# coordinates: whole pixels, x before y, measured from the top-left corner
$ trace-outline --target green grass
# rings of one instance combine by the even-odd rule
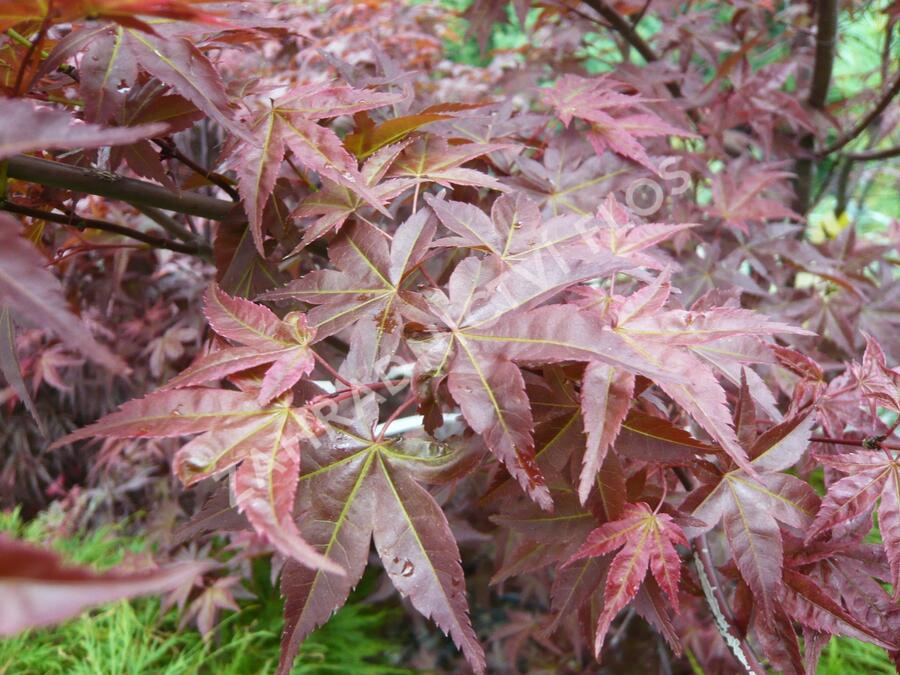
[[[147,598],[106,605],[53,628],[32,631],[0,641],[0,675],[187,675],[206,673],[221,675],[244,675],[273,672],[278,660],[283,604],[271,582],[268,562],[260,560],[254,564],[251,576],[243,584],[257,597],[241,604],[241,611],[225,613],[211,640],[205,642],[194,628],[179,629],[179,613],[174,608],[162,614],[158,598]],[[303,645],[292,674],[309,675],[316,673],[404,674],[415,672],[395,665],[401,662],[404,642],[387,636],[387,625],[398,623],[400,611],[351,602],[336,614],[328,624],[311,635]],[[110,526],[91,532],[63,538],[51,538],[48,516],[24,524],[17,512],[0,513],[0,532],[43,545],[49,544],[70,561],[106,569],[121,561],[126,552],[138,553],[146,550],[146,542]]]
[[[893,675],[896,671],[884,650],[873,645],[848,638],[832,638],[823,652],[817,671],[817,675]]]

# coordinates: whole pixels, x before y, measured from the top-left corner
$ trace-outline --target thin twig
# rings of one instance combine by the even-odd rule
[[[159,147],[164,157],[169,157],[181,163],[208,181],[226,192],[233,201],[240,201],[240,196],[238,192],[231,184],[228,179],[224,176],[205,168],[183,153],[178,149],[174,142],[167,139],[152,139],[153,143]]]
[[[854,153],[848,153],[844,154],[844,157],[853,161],[866,161],[886,159],[898,156],[900,156],[900,146],[897,146],[879,150],[878,149]]]
[[[4,200],[0,202],[0,210],[29,217],[71,226],[79,230],[90,229],[96,229],[125,236],[144,243],[154,247],[194,255],[202,255],[203,251],[198,244],[177,242],[146,233],[124,226],[101,220],[81,217],[73,214],[69,215],[43,211]]]
[[[415,392],[411,390],[406,400],[397,407],[391,414],[382,426],[380,433],[378,434],[377,441],[382,441],[386,432],[390,426],[400,415],[404,411],[417,402]]]
[[[586,4],[593,9],[617,32],[648,62],[658,61],[659,57],[649,44],[636,32],[634,26],[603,0],[584,0]]]
[[[311,350],[311,353],[318,364],[335,379],[351,389],[357,387],[352,382],[341,375],[322,357],[316,352]]]
[[[150,182],[125,177],[109,172],[104,172],[24,155],[17,155],[7,158],[9,178],[120,200],[136,206],[140,205],[215,220],[223,220],[238,208],[233,202],[187,191],[177,193]]]
[[[50,24],[50,20],[52,7],[52,0],[50,0],[47,5],[45,18],[41,24],[38,32],[35,38],[31,41],[18,70],[13,90],[16,95],[20,95],[25,73],[32,58],[35,52],[43,41]]]
[[[155,208],[148,206],[139,204],[134,206],[137,210],[160,226],[170,235],[185,242],[194,242],[199,238],[184,227],[170,216]]]
[[[583,0],[586,4],[596,11],[608,23],[611,28],[617,32],[649,63],[659,61],[661,56],[637,33],[636,27],[621,15],[604,0]],[[683,96],[680,86],[677,82],[665,82],[667,89],[674,98],[682,98]],[[686,114],[695,124],[697,120],[695,111],[686,109]]]
[[[842,439],[827,437],[811,437],[809,441],[815,442],[864,448],[867,449],[882,449],[892,451],[900,451],[900,444],[887,443],[883,442],[886,436],[874,436],[861,439]]]
[[[900,72],[895,77],[891,85],[878,102],[852,129],[833,143],[817,153],[818,157],[823,157],[840,149],[857,137],[877,118],[881,115],[891,102],[900,92]]]

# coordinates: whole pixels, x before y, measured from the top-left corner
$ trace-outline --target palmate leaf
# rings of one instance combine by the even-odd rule
[[[0,308],[5,308],[27,323],[47,328],[62,339],[73,349],[81,352],[97,363],[117,373],[124,373],[127,369],[122,360],[96,341],[91,333],[69,307],[65,299],[62,286],[46,265],[46,261],[34,246],[20,235],[21,227],[17,221],[9,216],[0,213],[0,238],[4,243],[0,256]]]
[[[187,388],[155,392],[141,399],[132,400],[95,423],[57,440],[51,447],[56,447],[91,437],[120,438],[157,438],[200,434],[179,450],[173,462],[174,471],[187,486],[241,464],[231,486],[238,505],[253,525],[282,553],[307,565],[324,568],[336,573],[342,572],[333,562],[319,554],[303,541],[290,518],[296,491],[297,443],[312,441],[321,430],[315,418],[306,409],[292,407],[289,394],[264,407],[259,405],[257,393],[219,389]]]
[[[623,84],[607,76],[589,79],[567,74],[557,80],[554,86],[542,91],[544,102],[553,107],[561,120],[567,127],[573,118],[579,118],[589,122],[591,129],[586,138],[600,155],[607,148],[644,166],[655,173],[659,171],[637,139],[645,137],[666,136],[672,135],[689,137],[694,135],[681,130],[665,122],[642,105],[650,100],[643,97],[622,93]]]
[[[499,191],[505,191],[506,187],[496,179],[483,172],[463,167],[466,163],[491,152],[505,148],[504,144],[490,144],[468,143],[460,145],[449,145],[442,137],[426,134],[416,140],[402,151],[398,158],[392,164],[385,177],[411,179],[417,184],[433,182],[446,187],[455,184],[490,188]]]
[[[582,505],[586,501],[602,465],[607,452],[617,437],[628,412],[634,393],[634,375],[603,363],[593,362],[586,367],[582,385],[582,411],[587,441],[581,472],[579,478],[578,492]]]
[[[833,634],[844,634],[882,647],[890,651],[896,650],[900,645],[896,644],[896,633],[892,636],[884,636],[872,629],[849,613],[841,604],[821,589],[813,579],[795,570],[784,569],[784,602],[786,610],[794,620],[815,630]]]
[[[393,584],[421,612],[449,634],[476,672],[485,672],[484,655],[471,626],[458,550],[442,510],[415,478],[433,481],[456,475],[468,465],[469,453],[423,440],[380,441],[361,431],[332,427],[326,442],[306,453],[296,509],[297,521],[307,541],[348,572],[343,578],[288,562],[281,582],[285,600],[285,624],[279,673],[288,673],[301,641],[343,604],[364,571],[372,539]],[[357,427],[369,426],[357,420]]]
[[[678,592],[681,570],[681,561],[673,544],[689,545],[685,535],[668,514],[654,513],[647,504],[642,502],[637,504],[626,504],[620,519],[606,523],[593,531],[578,551],[572,556],[567,565],[584,558],[603,556],[617,549],[622,548],[610,564],[606,579],[603,609],[598,620],[595,641],[595,654],[599,657],[609,626],[615,617],[635,596],[646,575],[648,568],[676,611],[679,607]]]
[[[272,193],[286,149],[290,150],[298,164],[345,190],[387,216],[381,202],[387,194],[379,195],[359,171],[357,160],[348,151],[339,137],[330,129],[317,123],[318,119],[368,110],[397,102],[400,98],[396,95],[332,85],[306,85],[294,89],[270,104],[268,109],[258,114],[252,125],[254,138],[237,148],[238,184],[257,247],[262,250],[262,216],[265,205]]]
[[[176,37],[165,38],[129,28],[124,30],[123,50],[127,50],[140,66],[163,82],[170,85],[182,96],[236,137],[250,139],[250,135],[243,126],[236,121],[233,109],[220,76],[214,66],[195,44],[186,38]],[[119,58],[130,58],[127,54]]]
[[[200,563],[184,563],[161,569],[123,572],[114,570],[99,573],[88,568],[64,565],[58,555],[54,552],[12,539],[0,533],[0,636],[7,637],[28,629],[51,625],[77,615],[87,608],[125,598],[168,591],[191,581],[209,567]]]
[[[599,303],[592,301],[582,312],[573,312],[570,305],[548,306],[507,317],[503,321],[467,334],[470,340],[501,344],[505,357],[518,361],[548,362],[569,360],[598,361],[650,378],[704,428],[738,464],[753,472],[732,428],[724,390],[717,380],[713,371],[693,351],[737,335],[755,334],[764,335],[782,331],[797,332],[794,328],[766,320],[753,312],[723,308],[700,312],[688,312],[681,310],[660,311],[670,291],[664,274],[653,283],[629,297],[618,309],[615,325],[610,326],[601,313],[590,310]],[[582,296],[590,297],[590,288]]]
[[[307,328],[305,315],[296,312],[288,315],[282,321],[266,307],[241,298],[231,297],[213,283],[205,297],[205,314],[211,326],[221,337],[244,346],[223,348],[199,359],[166,384],[166,389],[204,384],[247,369],[268,365],[259,390],[259,403],[265,405],[291,388],[304,376],[311,372],[315,364],[309,345],[315,334]]]
[[[612,273],[627,263],[599,252],[590,261],[562,262],[552,256],[533,256],[495,277],[485,262],[471,256],[457,266],[449,281],[449,297],[437,291],[428,296],[428,308],[437,326],[426,339],[411,345],[419,355],[419,368],[431,378],[447,377],[449,389],[471,427],[485,438],[486,443],[529,495],[544,508],[551,508],[551,499],[543,478],[534,462],[533,421],[525,386],[518,369],[510,360],[510,346],[518,340],[530,347],[529,361],[578,360],[578,356],[568,351],[564,357],[559,346],[531,338],[536,326],[521,318],[525,309],[571,284]]]
[[[321,189],[302,200],[291,216],[295,218],[318,216],[317,220],[305,230],[302,242],[291,252],[296,254],[312,242],[330,231],[338,231],[349,217],[367,205],[365,201],[350,188],[325,178]],[[375,153],[363,164],[360,172],[367,185],[380,201],[392,200],[416,184],[413,179],[398,179],[382,180],[390,164],[410,141],[393,144]]]
[[[390,245],[376,228],[363,222],[344,230],[330,246],[329,255],[338,270],[314,271],[280,288],[263,295],[266,300],[297,300],[314,305],[307,316],[318,341],[355,324],[356,329],[347,361],[361,363],[355,373],[361,377],[365,373],[377,375],[397,347],[402,310],[407,299],[412,300],[411,282],[415,277],[418,264],[427,251],[435,232],[435,226],[428,210],[424,208],[399,226]]]
[[[490,217],[474,205],[426,196],[426,200],[446,228],[458,236],[443,239],[435,243],[443,246],[466,247],[486,252],[502,267],[509,267],[533,257],[551,253],[557,257],[586,255],[606,248],[593,244],[592,239],[598,232],[598,223],[591,219],[570,214],[543,220],[537,204],[522,193],[500,196],[493,204]]]
[[[879,496],[878,524],[891,569],[891,579],[895,597],[900,597],[900,459],[895,451],[860,451],[836,455],[817,455],[818,460],[848,475],[832,484],[822,502],[821,507],[806,535],[807,541],[811,541],[821,533],[849,520],[872,511]]]
[[[135,88],[139,84],[141,71],[145,71],[173,89],[182,97],[237,138],[252,142],[254,137],[236,118],[236,110],[214,65],[197,44],[175,31],[170,34],[164,30],[144,30],[149,27],[141,22],[136,25],[120,20],[118,25],[88,23],[80,25],[58,43],[44,64],[59,64],[86,50],[80,71],[79,93],[87,103],[85,113],[88,120],[104,123],[116,114],[125,98],[124,91]],[[154,103],[148,107],[150,111],[161,104]],[[125,135],[126,129],[111,131]],[[156,133],[167,130],[163,124]]]
[[[674,237],[679,233],[699,226],[699,223],[679,223],[675,224],[659,223],[634,223],[632,217],[616,199],[613,194],[609,194],[597,210],[597,218],[606,226],[600,229],[598,236],[601,245],[615,255],[631,259],[635,264],[654,269],[664,269],[658,258],[644,251]]]
[[[751,477],[741,468],[733,468],[722,475],[717,482],[706,483],[689,495],[682,507],[694,517],[705,523],[705,527],[687,529],[690,536],[714,527],[721,519],[732,557],[739,571],[753,593],[766,621],[774,620],[778,604],[778,597],[784,557],[780,523],[802,530],[809,527],[820,500],[807,482],[782,472],[797,462],[806,450],[813,418],[809,414],[793,417],[772,428],[758,438],[748,452],[756,477]]]

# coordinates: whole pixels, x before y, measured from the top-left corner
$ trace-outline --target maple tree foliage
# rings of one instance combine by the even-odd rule
[[[481,53],[483,68],[443,60],[441,41],[461,19],[444,3],[0,1],[0,317],[0,395],[10,451],[0,481],[77,501],[76,482],[104,477],[153,494],[151,471],[126,479],[139,462],[167,469],[173,511],[188,511],[174,534],[167,528],[168,558],[193,557],[211,536],[226,536],[234,560],[122,576],[63,569],[49,554],[0,540],[0,633],[56,622],[90,603],[163,590],[208,635],[218,609],[236,607],[230,592],[246,559],[271,553],[280,577],[285,623],[278,672],[289,673],[301,642],[345,603],[369,566],[379,568],[409,607],[446,633],[472,672],[503,672],[538,661],[561,672],[614,658],[634,613],[646,620],[676,658],[689,657],[711,672],[813,672],[827,638],[840,634],[873,643],[900,660],[900,359],[896,219],[873,234],[851,225],[817,239],[809,234],[813,202],[833,188],[842,218],[857,165],[895,156],[898,89],[889,27],[879,83],[825,106],[835,46],[836,3],[817,3],[814,17],[778,3],[733,2],[727,9],[670,2],[512,2],[476,0],[464,12],[475,40],[487,49],[492,24],[516,17],[525,46]],[[32,445],[61,460],[57,483],[28,470]],[[73,453],[96,462],[79,480],[65,478]],[[486,600],[503,607],[505,624],[485,628]],[[892,27],[900,14],[890,2],[883,11]]]

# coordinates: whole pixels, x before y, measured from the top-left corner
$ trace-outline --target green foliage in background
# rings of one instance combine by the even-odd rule
[[[270,581],[270,566],[260,559],[254,567],[252,576],[243,583],[256,597],[240,603],[241,611],[227,613],[208,642],[193,628],[180,630],[177,608],[161,614],[159,598],[124,601],[96,609],[82,617],[51,629],[35,630],[0,642],[0,675],[189,675],[205,673],[220,675],[249,675],[275,671],[282,626],[282,602]],[[331,673],[403,675],[414,671],[389,665],[401,662],[405,642],[401,637],[388,636],[387,625],[397,623],[399,609],[387,610],[370,605],[350,602],[328,624],[311,635],[304,644],[292,672],[296,675]],[[69,561],[104,569],[120,563],[127,552],[140,553],[147,549],[146,541],[109,526],[68,537],[52,538],[46,516],[25,524],[17,512],[0,513],[0,531],[39,545],[51,545]]]

